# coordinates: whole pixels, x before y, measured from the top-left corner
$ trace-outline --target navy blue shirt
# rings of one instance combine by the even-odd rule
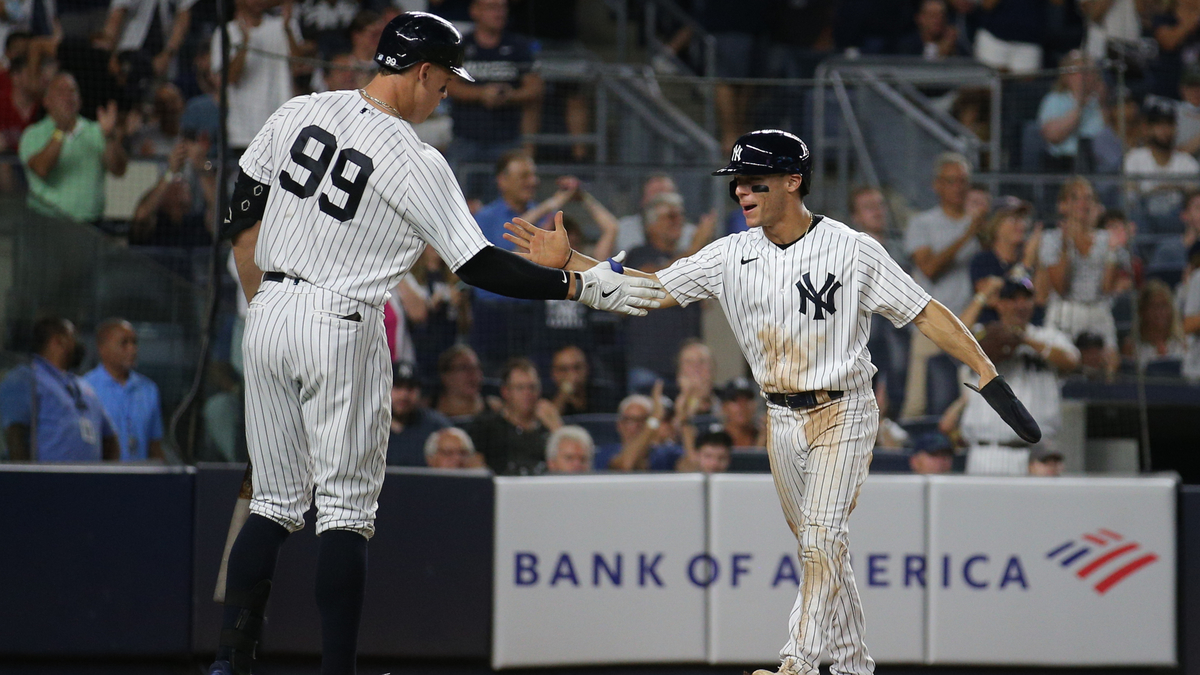
[[[74,374],[62,371],[40,356],[35,356],[32,365],[14,368],[0,384],[0,425],[5,429],[16,423],[30,427],[31,453],[33,460],[46,462],[100,461],[102,457],[102,439],[116,434],[114,427],[92,387]]]
[[[484,49],[475,42],[474,32],[464,37],[465,53],[464,68],[474,77],[477,86],[499,83],[505,83],[515,88],[519,87],[522,77],[534,69],[535,45],[524,37],[507,33],[503,34],[499,45],[492,49]],[[489,109],[480,104],[457,101],[452,101],[452,109],[454,136],[477,141],[494,142],[512,142],[521,136],[521,118],[523,109],[521,105],[508,105]]]
[[[648,469],[654,471],[674,471],[676,463],[683,453],[683,448],[677,444],[668,443],[657,445],[652,447],[647,458]],[[594,451],[594,469],[598,471],[610,470],[609,463],[621,450],[621,442],[598,446]]]
[[[975,292],[976,285],[979,280],[992,276],[1004,278],[1015,263],[1003,263],[992,250],[985,250],[974,255],[969,264],[969,270],[972,292]],[[986,324],[999,319],[998,314],[991,306],[983,308],[976,322]]]
[[[1004,41],[1040,44],[1044,36],[1047,21],[1045,0],[1001,0],[991,11],[981,10],[979,14],[979,27],[986,30],[997,38]]]

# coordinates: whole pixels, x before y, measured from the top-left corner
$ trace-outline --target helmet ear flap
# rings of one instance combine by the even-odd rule
[[[738,198],[736,194],[737,182],[736,178],[730,179],[729,188],[729,194],[731,199],[736,203],[740,204],[740,200]]]

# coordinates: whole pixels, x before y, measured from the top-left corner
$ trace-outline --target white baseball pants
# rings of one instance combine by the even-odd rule
[[[774,480],[787,521],[798,540],[802,571],[800,589],[789,619],[789,639],[780,653],[784,663],[802,675],[817,675],[821,650],[827,643],[833,662],[831,673],[863,675],[874,672],[874,663],[863,641],[864,618],[851,566],[848,547],[848,520],[868,471],[879,422],[878,407],[871,392],[864,390],[813,408],[796,410],[768,404],[768,451]]]
[[[373,535],[377,501],[384,478],[391,378],[382,309],[316,287],[306,282],[286,279],[282,282],[264,281],[249,306],[243,343],[246,387],[246,434],[253,471],[254,495],[249,509],[294,531],[300,529],[316,489],[317,534],[332,529],[349,529],[369,538]]]

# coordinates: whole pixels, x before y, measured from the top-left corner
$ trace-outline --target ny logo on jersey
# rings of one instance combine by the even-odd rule
[[[834,301],[834,295],[842,285],[832,273],[828,273],[824,284],[820,290],[816,289],[811,281],[809,273],[803,273],[801,281],[796,282],[796,287],[800,291],[801,297],[799,312],[806,315],[808,302],[812,301],[814,308],[813,319],[818,320],[825,320],[825,311],[831,315],[837,312]]]

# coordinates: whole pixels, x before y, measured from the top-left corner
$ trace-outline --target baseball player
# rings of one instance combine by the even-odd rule
[[[1036,439],[1039,429],[967,330],[954,315],[914,282],[874,239],[829,218],[811,213],[803,203],[810,184],[811,162],[807,146],[797,137],[784,131],[764,130],[743,135],[733,147],[731,162],[713,175],[731,175],[730,194],[744,213],[749,230],[722,238],[654,275],[668,292],[662,306],[718,299],[768,403],[768,448],[774,479],[787,522],[798,540],[803,570],[798,597],[790,615],[788,640],[781,652],[781,673],[816,675],[822,647],[830,648],[834,673],[871,673],[874,667],[863,641],[863,616],[849,561],[846,524],[869,466],[879,417],[870,382],[875,371],[866,348],[872,312],[882,314],[898,327],[913,321],[937,345],[978,372],[982,394],[1021,435]],[[594,263],[571,249],[561,228],[545,233],[522,221],[510,227],[507,237],[535,262],[583,269]]]
[[[353,674],[366,570],[366,554],[384,473],[389,414],[390,362],[384,335],[383,307],[388,295],[429,244],[465,282],[501,294],[532,299],[575,299],[595,308],[642,315],[663,295],[652,280],[622,276],[608,262],[578,272],[544,268],[489,244],[480,231],[443,156],[419,140],[412,127],[430,116],[454,76],[471,80],[463,67],[462,35],[448,22],[431,14],[412,12],[392,18],[380,39],[375,59],[382,71],[363,89],[296,97],[276,111],[243,154],[226,224],[249,307],[244,338],[247,438],[253,469],[251,513],[236,539],[229,558],[220,650],[210,672],[248,674],[261,630],[278,550],[289,533],[299,529],[316,489],[317,531],[321,538],[316,587],[322,623],[322,674]]]

